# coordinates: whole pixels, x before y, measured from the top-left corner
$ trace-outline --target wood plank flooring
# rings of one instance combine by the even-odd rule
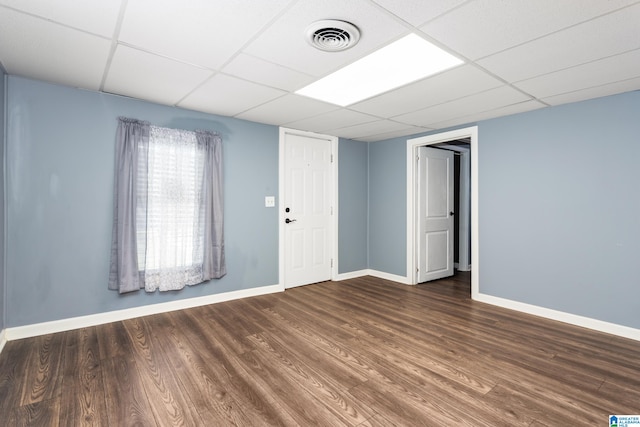
[[[0,355],[0,425],[69,426],[228,426],[297,425],[348,426],[588,426],[607,425],[609,414],[640,414],[640,343],[471,301],[469,275],[460,272],[452,278],[412,287],[370,277],[306,286],[268,295],[10,342]]]

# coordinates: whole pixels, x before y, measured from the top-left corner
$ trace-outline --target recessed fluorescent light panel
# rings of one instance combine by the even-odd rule
[[[342,106],[346,106],[387,91],[421,79],[461,64],[463,61],[416,35],[411,34],[341,69],[297,91],[298,94]]]

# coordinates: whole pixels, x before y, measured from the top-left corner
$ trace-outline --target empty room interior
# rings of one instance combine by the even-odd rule
[[[640,425],[640,280],[635,271],[640,250],[640,1],[622,0],[325,0],[89,0],[0,0],[0,134],[2,138],[0,186],[0,425],[168,425],[487,426]]]

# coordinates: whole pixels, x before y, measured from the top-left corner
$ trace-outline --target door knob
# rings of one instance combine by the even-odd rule
[[[455,214],[452,210],[449,214],[452,216],[456,215]]]
[[[286,218],[285,221],[286,224],[291,223],[296,221],[296,219],[290,220],[292,219]]]

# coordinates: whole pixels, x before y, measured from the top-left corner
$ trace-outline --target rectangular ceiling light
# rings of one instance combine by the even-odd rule
[[[411,34],[323,78],[295,92],[301,95],[342,106],[346,106],[421,79],[461,64],[463,61],[450,54],[415,34]]]

